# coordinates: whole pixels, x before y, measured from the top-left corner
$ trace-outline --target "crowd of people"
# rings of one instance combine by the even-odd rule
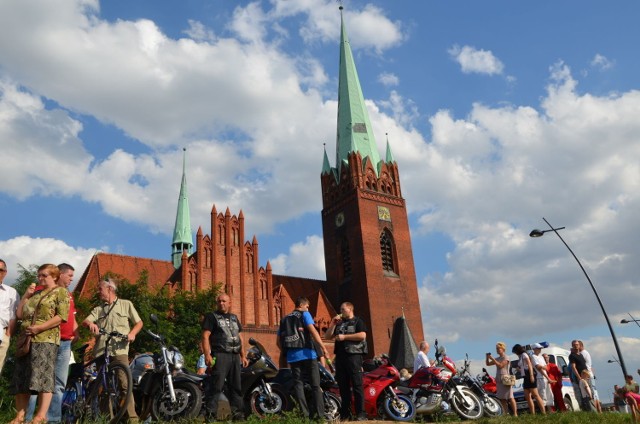
[[[31,284],[21,297],[13,287],[2,283],[7,272],[7,263],[0,258],[0,328],[4,329],[0,346],[0,373],[4,364],[11,337],[17,333],[16,364],[11,385],[17,412],[10,424],[60,422],[62,401],[67,378],[71,353],[71,342],[79,336],[74,301],[68,289],[74,277],[74,268],[68,264],[43,264],[37,271],[38,284]],[[218,399],[223,390],[227,387],[233,420],[245,420],[241,385],[241,367],[248,366],[242,334],[242,325],[232,310],[231,298],[225,293],[216,298],[216,310],[205,315],[202,324],[200,347],[202,354],[197,367],[198,375],[209,371],[205,407],[205,422],[217,421]],[[293,394],[303,415],[311,420],[323,417],[324,404],[321,390],[318,363],[327,364],[329,355],[309,311],[310,301],[301,296],[295,302],[295,309],[281,320],[277,335],[277,344],[282,353],[282,362],[291,368],[294,381]],[[340,305],[340,313],[332,319],[324,337],[335,340],[333,368],[342,399],[340,419],[366,420],[362,375],[363,360],[367,352],[367,329],[363,320],[355,315],[353,303],[345,302]],[[97,291],[102,304],[94,308],[82,322],[96,338],[94,352],[103,352],[105,341],[99,330],[126,334],[126,340],[115,341],[108,346],[111,361],[129,366],[128,349],[144,325],[133,303],[117,296],[117,283],[107,277],[97,284]],[[567,410],[562,393],[562,371],[542,352],[543,346],[536,343],[527,347],[517,344],[511,350],[518,358],[518,368],[523,380],[524,395],[531,413]],[[602,413],[590,354],[581,340],[573,340],[569,357],[569,372],[575,396],[583,410]],[[504,410],[517,417],[518,411],[509,377],[512,371],[505,343],[499,342],[495,345],[496,355],[487,352],[485,364],[496,367],[497,396]],[[640,386],[628,375],[625,386],[615,388],[615,405],[627,405],[635,420],[640,421]],[[412,372],[435,363],[428,358],[429,343],[421,341]],[[128,403],[127,415],[130,423],[139,422],[132,396]],[[312,394],[309,405],[305,396],[303,376],[308,378]],[[402,379],[410,378],[411,374],[404,368],[401,373]],[[31,345],[23,349],[23,344],[28,338]]]
[[[21,297],[14,288],[3,283],[7,270],[7,263],[0,258],[0,325],[4,330],[0,351],[0,373],[4,365],[12,334],[17,333],[15,363],[10,389],[15,396],[16,415],[10,424],[21,424],[27,422],[35,424],[61,422],[62,400],[66,384],[71,356],[71,342],[79,336],[74,300],[68,289],[74,277],[74,268],[68,264],[44,264],[37,269],[37,283],[30,284]],[[110,360],[128,365],[128,348],[144,325],[131,301],[117,298],[117,283],[107,278],[98,283],[98,293],[102,304],[94,308],[82,322],[95,336],[95,352],[104,352],[104,339],[99,332],[101,328],[108,332],[117,331],[128,336],[126,340],[114,342],[109,347]],[[138,423],[133,397],[129,397],[128,422]],[[21,322],[19,330],[17,322]]]

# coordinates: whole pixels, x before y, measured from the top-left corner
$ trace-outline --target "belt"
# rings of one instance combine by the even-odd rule
[[[61,341],[70,341],[74,339],[72,339],[61,339]]]

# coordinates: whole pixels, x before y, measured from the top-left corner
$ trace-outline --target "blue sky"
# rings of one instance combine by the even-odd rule
[[[378,145],[382,151],[387,133],[400,169],[403,194],[408,204],[426,339],[444,341],[455,360],[467,353],[478,362],[498,339],[510,343],[544,340],[566,347],[572,338],[582,338],[594,357],[603,390],[619,381],[619,369],[605,362],[616,354],[596,300],[572,257],[555,235],[530,240],[529,230],[544,227],[543,216],[555,225],[568,227],[562,233],[590,274],[614,323],[629,371],[640,368],[639,327],[616,324],[629,313],[640,317],[637,250],[640,173],[640,66],[637,52],[639,3],[630,0],[609,4],[594,2],[437,1],[423,2],[345,1],[345,20]],[[82,271],[96,250],[168,260],[180,181],[183,147],[187,148],[188,186],[194,234],[200,224],[207,233],[211,207],[245,214],[248,235],[258,236],[262,266],[269,260],[277,273],[324,279],[320,215],[320,177],[324,142],[333,160],[335,145],[339,27],[338,3],[329,1],[170,1],[6,0],[0,3],[0,203],[0,256],[8,262],[12,282],[19,264],[68,261]]]

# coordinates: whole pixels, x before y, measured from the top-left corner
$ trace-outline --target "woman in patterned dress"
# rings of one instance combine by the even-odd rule
[[[38,270],[37,277],[43,289],[36,292],[36,288],[33,284],[26,291],[21,300],[16,313],[18,319],[22,319],[21,330],[32,336],[31,349],[28,355],[17,358],[11,387],[16,395],[16,403],[17,415],[10,424],[19,424],[24,422],[26,410],[31,393],[38,392],[38,409],[31,423],[37,424],[46,422],[46,415],[51,401],[55,383],[55,366],[60,336],[59,326],[62,321],[66,321],[69,314],[69,301],[66,289],[56,284],[60,274],[59,269],[54,264],[44,264]],[[36,319],[32,325],[34,315]]]
[[[509,367],[510,363],[509,359],[505,354],[506,348],[506,344],[502,342],[498,342],[496,345],[496,350],[498,357],[494,358],[490,353],[487,354],[486,361],[487,366],[496,365],[496,383],[497,391],[496,396],[501,402],[503,410],[508,414],[508,403],[510,404],[513,412],[513,416],[517,416],[517,408],[513,393],[512,386],[507,386],[502,383],[501,376],[509,374]]]

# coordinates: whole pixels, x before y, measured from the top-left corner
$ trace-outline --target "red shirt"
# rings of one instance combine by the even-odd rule
[[[74,321],[75,323],[74,317],[76,312],[75,309],[74,299],[70,292],[68,294],[70,303],[69,308],[69,315],[66,322],[62,322],[60,325],[60,337],[61,341],[66,341],[70,340],[74,338]]]

